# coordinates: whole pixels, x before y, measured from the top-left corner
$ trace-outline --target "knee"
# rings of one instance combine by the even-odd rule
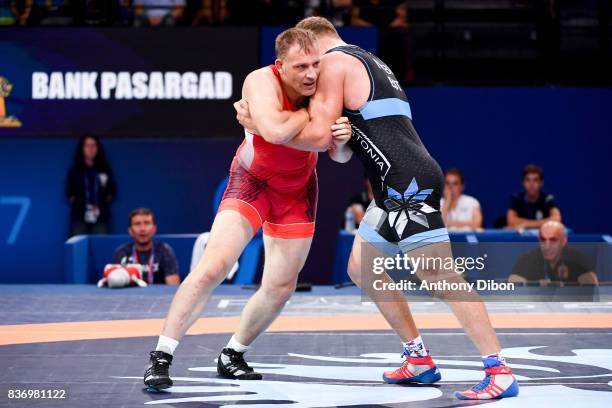
[[[271,300],[277,307],[281,307],[285,305],[288,300],[290,299],[294,292],[296,287],[296,282],[291,282],[282,284],[274,285],[264,288],[267,298]]]
[[[432,297],[445,301],[469,301],[471,295],[462,276],[455,273],[444,270],[434,269],[426,269],[417,275],[422,282],[426,282],[432,289],[428,289]],[[453,288],[448,287],[447,285],[453,285]]]
[[[190,274],[191,278],[195,280],[196,284],[203,287],[216,287],[224,280],[227,275],[229,267],[227,262],[223,260],[214,260],[212,261],[204,262]]]

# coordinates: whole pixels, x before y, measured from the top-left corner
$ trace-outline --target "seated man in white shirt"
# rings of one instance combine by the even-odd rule
[[[444,196],[441,200],[441,213],[448,229],[465,230],[475,230],[482,228],[482,214],[479,202],[473,197],[462,193],[465,187],[463,174],[459,169],[448,169],[445,174],[445,179]]]

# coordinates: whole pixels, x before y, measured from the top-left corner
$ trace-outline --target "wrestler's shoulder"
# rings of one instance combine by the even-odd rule
[[[275,76],[272,70],[267,66],[265,66],[250,72],[247,76],[245,80],[246,81],[255,81],[268,80],[272,80],[276,81]]]
[[[326,53],[321,56],[321,63],[330,63],[333,61],[340,61],[344,60],[348,61],[354,59],[354,57],[342,51],[338,50],[333,50],[331,51]]]
[[[324,54],[321,58],[321,69],[327,73],[336,73],[334,74],[344,73],[348,70],[354,69],[352,67],[354,62],[360,63],[353,57],[343,52],[339,51],[334,51]]]

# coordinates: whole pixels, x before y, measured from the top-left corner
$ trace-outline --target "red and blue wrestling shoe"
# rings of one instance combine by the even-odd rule
[[[511,368],[502,363],[496,358],[487,358],[482,360],[485,365],[485,378],[478,384],[463,392],[455,392],[454,396],[461,400],[480,400],[499,399],[503,398],[514,397],[519,394],[519,385],[512,372]]]
[[[441,375],[431,356],[419,357],[412,357],[405,352],[402,356],[407,356],[402,366],[396,370],[384,372],[383,379],[386,383],[397,384],[407,384],[412,383],[429,384],[433,384],[441,379]]]

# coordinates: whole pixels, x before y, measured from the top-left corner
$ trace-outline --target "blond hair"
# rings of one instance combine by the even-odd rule
[[[336,29],[332,23],[328,20],[322,17],[312,16],[314,17],[309,17],[302,20],[296,25],[296,28],[304,29],[314,33],[316,35],[332,35],[338,37],[340,37]]]
[[[308,53],[316,51],[317,41],[313,33],[304,29],[298,28],[291,28],[284,31],[276,37],[275,44],[275,48],[276,58],[280,59],[284,59],[288,51],[294,44],[298,45],[300,49]]]

